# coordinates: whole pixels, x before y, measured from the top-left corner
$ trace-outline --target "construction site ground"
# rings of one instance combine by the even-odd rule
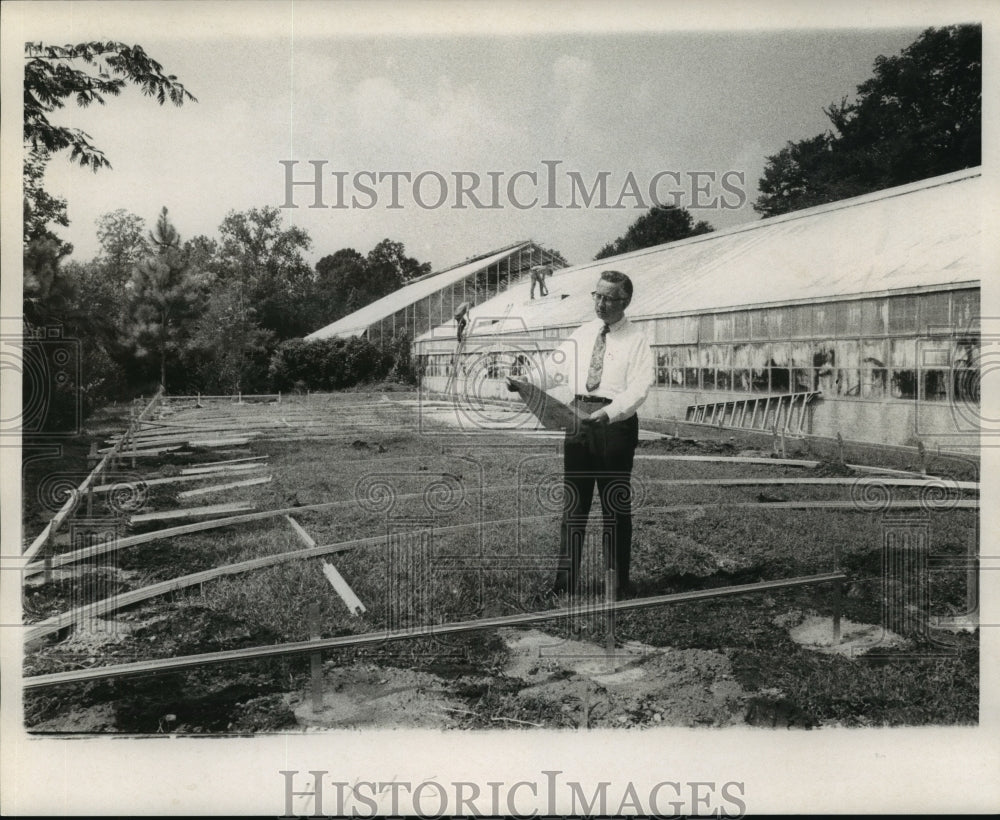
[[[751,726],[800,729],[845,726],[977,724],[979,633],[973,629],[896,634],[885,625],[888,585],[910,582],[886,576],[889,502],[922,502],[900,514],[925,523],[932,559],[928,585],[931,617],[963,617],[971,604],[964,558],[977,554],[979,511],[948,502],[979,497],[952,482],[977,480],[975,464],[942,456],[921,463],[914,454],[865,453],[865,464],[946,477],[939,487],[865,484],[871,474],[829,459],[810,467],[787,465],[769,448],[714,430],[710,441],[687,428],[680,437],[644,434],[634,471],[633,579],[640,597],[682,592],[844,570],[840,641],[832,640],[833,585],[806,586],[618,613],[609,649],[598,535],[588,540],[581,600],[596,610],[529,626],[433,635],[323,653],[321,700],[312,689],[309,657],[297,656],[208,665],[189,670],[46,686],[25,692],[25,725],[36,733],[225,734],[319,731],[338,728],[565,729]],[[122,538],[233,514],[212,507],[289,513],[147,541],[26,576],[23,593],[25,623],[35,628],[67,610],[201,571],[317,545],[343,544],[330,554],[212,578],[55,629],[25,646],[24,676],[288,642],[417,627],[554,608],[566,602],[551,598],[561,504],[561,442],[512,408],[486,403],[457,412],[445,402],[399,389],[250,401],[168,400],[118,466],[117,488],[94,495],[92,515],[118,518]],[[85,476],[91,441],[104,448],[128,423],[121,406],[92,417],[83,436],[64,442],[60,457],[30,460],[31,442],[25,442],[24,527],[27,538],[40,531],[56,506],[50,496],[53,473]],[[76,548],[69,526],[36,556],[55,558]],[[787,458],[811,458],[806,441],[786,442]],[[599,506],[595,503],[589,531],[598,533]],[[842,502],[840,507],[800,506],[813,502]],[[674,460],[663,455],[736,460]]]

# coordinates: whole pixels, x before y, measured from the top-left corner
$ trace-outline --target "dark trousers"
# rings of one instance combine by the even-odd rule
[[[629,586],[632,528],[631,501],[631,475],[635,450],[638,440],[638,417],[634,415],[628,419],[603,426],[594,426],[584,435],[567,435],[564,452],[564,501],[560,537],[560,551],[555,590],[576,593],[587,522],[596,485],[602,508],[602,543],[606,566],[615,570],[618,591],[625,592]],[[597,409],[583,406],[584,410]]]

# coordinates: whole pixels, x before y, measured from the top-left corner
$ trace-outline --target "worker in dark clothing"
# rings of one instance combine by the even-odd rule
[[[530,297],[533,301],[536,284],[538,286],[540,298],[548,295],[548,289],[544,277],[553,275],[551,266],[545,265],[537,265],[530,268],[531,276],[531,280]]]
[[[464,340],[467,328],[469,313],[471,306],[469,302],[465,301],[459,305],[455,312],[454,317],[457,324],[457,329],[456,333],[457,339],[460,345]]]

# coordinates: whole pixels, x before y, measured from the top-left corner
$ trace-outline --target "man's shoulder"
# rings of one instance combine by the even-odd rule
[[[646,338],[646,331],[643,325],[637,323],[631,320],[627,317],[623,317],[619,330],[624,335],[628,335],[637,337]]]
[[[596,334],[603,323],[600,319],[595,318],[582,323],[572,334],[573,337],[581,337],[590,334]]]

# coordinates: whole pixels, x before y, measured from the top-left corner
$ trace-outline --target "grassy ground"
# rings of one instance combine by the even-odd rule
[[[318,606],[320,635],[328,637],[546,609],[558,540],[560,444],[509,435],[418,429],[414,409],[355,391],[307,403],[337,422],[339,433],[319,441],[255,442],[252,455],[267,455],[273,482],[197,503],[248,500],[265,509],[334,502],[339,506],[295,515],[319,545],[383,536],[323,560],[333,562],[368,608],[360,618],[349,614],[322,573],[322,560],[299,561],[221,579],[122,611],[113,619],[115,638],[88,644],[86,637],[51,638],[25,658],[27,674],[305,639],[315,631],[307,612]],[[637,464],[633,578],[644,596],[817,573],[833,569],[835,553],[850,577],[842,604],[845,619],[880,624],[886,594],[908,595],[908,588],[888,588],[882,568],[888,527],[924,527],[931,555],[959,559],[978,543],[976,511],[915,512],[892,522],[877,512],[724,508],[722,504],[740,501],[850,499],[850,487],[774,486],[709,487],[662,484],[698,478],[807,476],[810,470],[777,466],[639,460]],[[818,654],[791,641],[787,630],[811,614],[831,616],[834,605],[830,588],[812,587],[632,612],[618,617],[618,641],[719,653],[747,695],[731,707],[750,723],[792,726],[966,724],[978,721],[978,634],[947,635],[947,647],[917,635],[909,648],[869,661]],[[117,731],[267,731],[295,725],[283,694],[305,687],[306,661],[292,659],[207,668],[164,676],[55,687],[26,696],[27,723],[36,726],[83,707],[107,706]],[[219,565],[302,548],[303,544],[283,517],[135,546],[25,593],[26,620],[37,621],[86,601]],[[558,727],[569,719],[556,702],[524,693],[524,684],[503,672],[507,648],[493,633],[481,632],[330,653],[337,666],[365,663],[433,672],[465,706],[458,725],[495,727],[499,719]],[[965,604],[964,571],[933,571],[929,579],[932,614],[962,614]],[[644,442],[638,453],[736,454],[741,441]],[[25,532],[40,528],[44,510],[30,499],[53,465],[40,462],[26,470]],[[167,475],[186,464],[229,458],[208,451],[142,462],[147,475]],[[156,510],[182,506],[175,495],[190,484],[152,487],[147,504]],[[88,437],[66,448],[65,468],[84,459]],[[629,725],[644,725],[658,710],[634,708]],[[125,421],[111,414],[99,419],[101,435]],[[812,475],[846,474],[838,464],[825,464]],[[599,569],[599,553],[589,549],[584,569]],[[920,498],[919,491],[894,488],[895,498]],[[566,623],[547,624],[553,635],[568,634]],[[697,504],[695,511],[671,512],[663,508]]]

